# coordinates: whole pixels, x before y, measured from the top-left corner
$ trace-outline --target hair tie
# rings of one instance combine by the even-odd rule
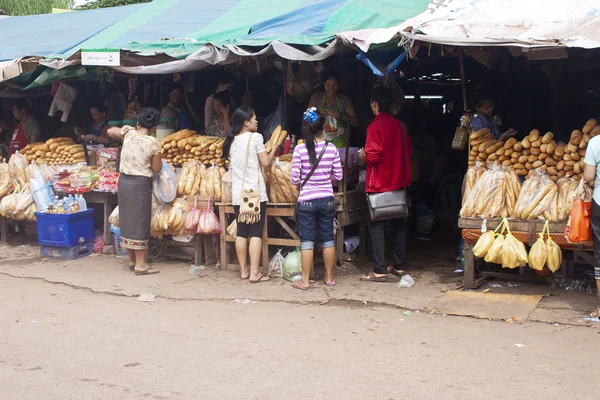
[[[317,109],[314,107],[310,107],[312,108],[308,108],[304,114],[303,120],[313,123],[318,119]]]

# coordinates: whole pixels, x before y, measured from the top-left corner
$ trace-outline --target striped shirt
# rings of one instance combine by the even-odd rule
[[[306,201],[334,196],[331,179],[341,180],[343,176],[343,172],[338,151],[334,145],[328,145],[318,166],[309,180],[304,186],[299,195],[298,202]],[[310,172],[313,166],[310,161],[307,149],[305,144],[301,144],[295,147],[292,162],[292,169],[290,179],[293,184],[298,185],[302,184]],[[321,142],[316,144],[315,149],[317,159],[326,142]]]

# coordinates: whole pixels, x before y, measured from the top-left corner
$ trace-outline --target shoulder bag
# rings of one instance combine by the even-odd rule
[[[250,134],[247,145],[243,179],[242,183],[241,192],[240,212],[237,220],[241,223],[253,224],[259,222],[261,217],[260,193],[260,189],[259,187],[247,189],[244,185],[246,176],[249,153],[250,146],[253,134]]]
[[[327,147],[329,144],[326,140],[325,143],[318,157],[317,158],[315,163],[310,171],[300,186],[300,192],[312,176],[320,163],[323,157]],[[298,203],[296,203],[296,206],[294,212],[293,220],[297,222],[298,207]]]
[[[406,188],[401,188],[403,189],[380,193],[367,193],[367,199],[370,219],[375,222],[396,219],[408,218],[409,212],[406,192]],[[407,135],[406,125],[403,122],[402,125],[403,130],[402,141],[403,151],[406,144],[405,136]],[[371,176],[371,181],[373,178],[373,173]]]

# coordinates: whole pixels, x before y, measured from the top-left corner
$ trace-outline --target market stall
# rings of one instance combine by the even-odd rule
[[[562,262],[550,270],[532,256],[534,246],[541,240],[549,246],[544,252],[550,254],[550,246],[555,246],[562,251],[574,251],[576,255],[594,265],[593,258],[589,253],[593,250],[589,237],[574,237],[571,226],[567,229],[566,223],[574,210],[584,204],[588,209],[591,205],[593,189],[582,180],[584,160],[588,142],[600,133],[600,129],[595,119],[590,119],[582,129],[573,131],[567,143],[556,142],[552,133],[541,134],[535,129],[521,141],[512,138],[504,142],[494,140],[486,129],[471,133],[469,139],[469,168],[465,177],[463,189],[463,201],[459,222],[464,241],[465,287],[472,288],[477,286],[476,278],[475,257],[482,258],[488,263],[499,264],[504,268],[512,269],[519,268],[520,274],[497,272],[481,272],[481,277],[498,277],[512,279],[539,279],[557,271],[562,266],[563,274],[567,273],[566,263]],[[533,248],[526,257],[508,265],[506,259],[489,256],[484,244],[492,244],[486,240],[497,238],[503,242],[504,219],[510,236]],[[507,255],[516,253],[504,246]],[[502,224],[502,232],[497,230]],[[533,277],[529,269],[534,270]]]

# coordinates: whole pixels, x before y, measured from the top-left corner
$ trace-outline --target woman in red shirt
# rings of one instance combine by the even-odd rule
[[[379,87],[373,90],[371,97],[371,107],[375,117],[373,121],[368,127],[364,159],[367,165],[365,188],[365,193],[381,193],[393,191],[408,187],[410,183],[410,158],[412,154],[411,142],[405,124],[392,116],[389,112],[393,99],[393,94],[388,88]],[[388,272],[399,276],[403,271],[406,261],[406,244],[407,228],[405,218],[387,221],[369,221],[369,229],[372,242],[373,254],[375,265],[373,272],[366,275],[361,276],[361,280],[377,282],[386,282]],[[393,254],[393,267],[388,269],[385,259],[385,228],[388,221],[394,237]]]

